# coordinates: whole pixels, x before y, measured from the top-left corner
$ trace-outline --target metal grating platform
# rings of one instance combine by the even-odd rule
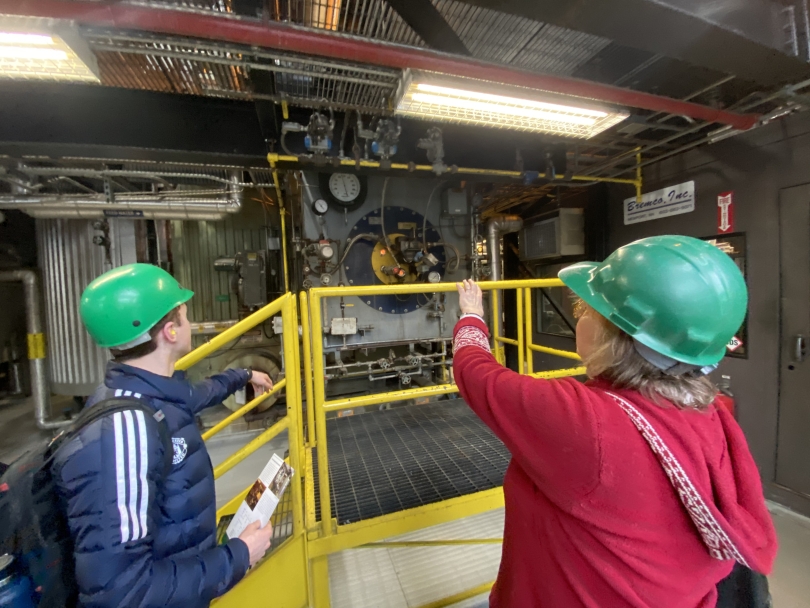
[[[327,425],[332,513],[341,525],[368,519],[501,486],[511,454],[460,398],[426,405],[408,406],[329,420]],[[316,517],[320,521],[317,456],[313,450]]]

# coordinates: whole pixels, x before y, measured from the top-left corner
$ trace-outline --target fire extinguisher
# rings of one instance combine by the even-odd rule
[[[736,418],[735,400],[730,385],[731,376],[723,375],[717,386],[718,386],[719,393],[716,400],[719,405],[723,407],[733,415]]]

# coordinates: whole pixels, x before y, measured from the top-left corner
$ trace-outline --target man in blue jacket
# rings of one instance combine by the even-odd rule
[[[203,607],[235,585],[269,548],[273,528],[255,523],[238,538],[217,547],[214,472],[194,415],[219,402],[251,382],[258,393],[273,387],[268,375],[252,370],[228,370],[197,384],[188,383],[183,372],[175,372],[175,363],[191,350],[191,328],[186,316],[186,303],[193,295],[164,270],[148,264],[133,264],[113,269],[91,282],[82,295],[80,314],[90,334],[100,346],[110,349],[114,359],[108,364],[104,383],[88,401],[87,408],[110,396],[143,400],[156,412],[154,416],[137,409],[114,413],[93,423],[57,452],[53,470],[57,486],[66,506],[70,531],[75,543],[75,572],[79,590],[79,605],[90,608],[135,607]],[[171,438],[172,452],[168,455],[167,438]]]

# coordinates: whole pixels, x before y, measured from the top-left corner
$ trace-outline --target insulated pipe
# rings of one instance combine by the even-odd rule
[[[499,252],[500,246],[500,238],[505,234],[516,232],[520,230],[523,226],[523,221],[519,216],[513,215],[497,215],[489,219],[487,223],[488,253],[490,267],[491,269],[490,280],[497,281],[502,279],[501,274],[501,261]]]
[[[94,219],[104,217],[106,211],[123,212],[135,217],[151,219],[218,220],[228,214],[240,211],[242,203],[242,189],[239,185],[239,175],[234,171],[231,176],[231,185],[228,191],[220,190],[221,195],[217,197],[202,197],[173,192],[169,194],[135,194],[129,193],[116,195],[112,202],[103,197],[49,195],[27,196],[17,194],[9,196],[0,196],[0,209],[19,209],[36,218]]]
[[[77,209],[65,205],[61,208],[52,207],[30,208],[24,206],[8,207],[20,209],[33,218],[42,219],[101,219],[105,217],[104,210],[98,208],[89,210]],[[159,212],[143,210],[142,214],[131,210],[129,217],[140,219],[167,220],[208,221],[220,221],[226,216],[220,213],[177,212]],[[121,216],[127,212],[118,208],[116,215]]]
[[[487,247],[490,270],[490,281],[502,281],[502,262],[500,254],[500,240],[503,235],[519,231],[523,226],[523,220],[517,215],[498,215],[489,219],[486,225],[487,231]],[[494,336],[503,336],[502,318],[503,311],[500,305],[500,289],[492,292],[493,308],[501,312],[495,321]]]
[[[0,282],[22,282],[24,287],[26,314],[28,353],[32,391],[32,395],[34,402],[36,422],[39,428],[47,430],[59,428],[71,423],[71,420],[49,421],[48,417],[50,413],[50,388],[47,376],[45,339],[40,308],[40,296],[38,276],[34,270],[12,270],[0,272]]]
[[[537,73],[431,50],[368,40],[352,36],[340,36],[272,22],[204,14],[193,12],[122,3],[105,3],[83,0],[0,0],[0,13],[72,20],[82,25],[152,32],[248,45],[399,69],[419,69],[592,99],[622,106],[627,106],[728,125],[745,131],[756,124],[759,115],[737,113],[680,100],[568,77]]]

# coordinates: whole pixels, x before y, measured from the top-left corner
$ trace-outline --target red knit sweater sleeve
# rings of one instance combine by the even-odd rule
[[[454,377],[464,400],[503,442],[534,483],[548,495],[563,499],[580,498],[595,488],[599,481],[600,463],[600,444],[598,420],[595,412],[598,405],[591,390],[573,379],[555,380],[537,379],[518,374],[500,365],[491,354],[486,325],[479,318],[467,317],[457,323],[454,333]]]

